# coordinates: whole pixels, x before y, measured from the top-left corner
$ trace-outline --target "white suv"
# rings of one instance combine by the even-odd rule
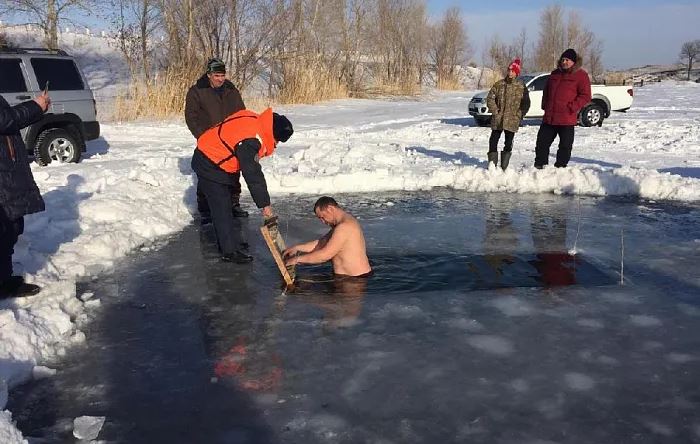
[[[579,113],[578,119],[581,126],[601,126],[604,119],[610,116],[612,111],[626,112],[631,106],[633,101],[633,90],[631,86],[616,86],[592,85],[592,99]],[[532,75],[524,75],[518,78],[528,87],[531,105],[524,118],[541,118],[545,113],[541,108],[542,95],[549,77],[549,72]],[[488,109],[486,102],[488,91],[474,94],[468,106],[469,114],[473,116],[479,126],[490,125],[491,113]]]

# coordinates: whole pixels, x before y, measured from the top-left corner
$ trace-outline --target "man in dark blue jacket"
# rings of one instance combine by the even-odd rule
[[[45,92],[32,100],[11,107],[0,95],[0,299],[32,295],[40,292],[40,287],[24,282],[23,276],[13,276],[12,257],[14,246],[24,229],[24,216],[45,210],[44,203],[30,170],[27,150],[20,134],[21,129],[39,120],[50,104],[50,97]]]

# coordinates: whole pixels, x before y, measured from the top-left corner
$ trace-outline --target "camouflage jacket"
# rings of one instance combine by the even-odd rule
[[[492,130],[505,130],[513,132],[517,132],[523,117],[529,109],[530,105],[530,100],[528,91],[523,82],[517,79],[510,81],[503,79],[495,83],[489,92],[487,99],[487,105],[492,114],[491,123]]]

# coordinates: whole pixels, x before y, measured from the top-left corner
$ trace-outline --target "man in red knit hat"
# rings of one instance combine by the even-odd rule
[[[517,79],[521,69],[521,60],[516,58],[509,66],[506,77],[493,85],[487,97],[487,105],[492,114],[491,121],[492,132],[489,141],[488,162],[498,166],[498,143],[502,132],[505,132],[505,142],[501,157],[500,165],[503,170],[507,168],[511,155],[514,135],[518,130],[523,117],[528,112],[530,105],[529,93],[523,82]]]

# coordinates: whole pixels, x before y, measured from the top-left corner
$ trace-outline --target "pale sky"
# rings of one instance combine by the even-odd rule
[[[606,69],[621,69],[649,64],[669,64],[677,62],[682,43],[691,40],[700,39],[700,0],[671,0],[667,1],[651,0],[572,0],[559,2],[567,11],[575,9],[579,13],[587,27],[603,42],[603,61]],[[517,0],[479,1],[428,0],[428,4],[431,15],[436,18],[450,6],[458,6],[463,14],[471,43],[478,62],[481,49],[494,34],[498,34],[502,41],[510,42],[524,26],[527,31],[530,46],[536,41],[539,28],[539,15],[542,9],[554,2],[541,0]]]

